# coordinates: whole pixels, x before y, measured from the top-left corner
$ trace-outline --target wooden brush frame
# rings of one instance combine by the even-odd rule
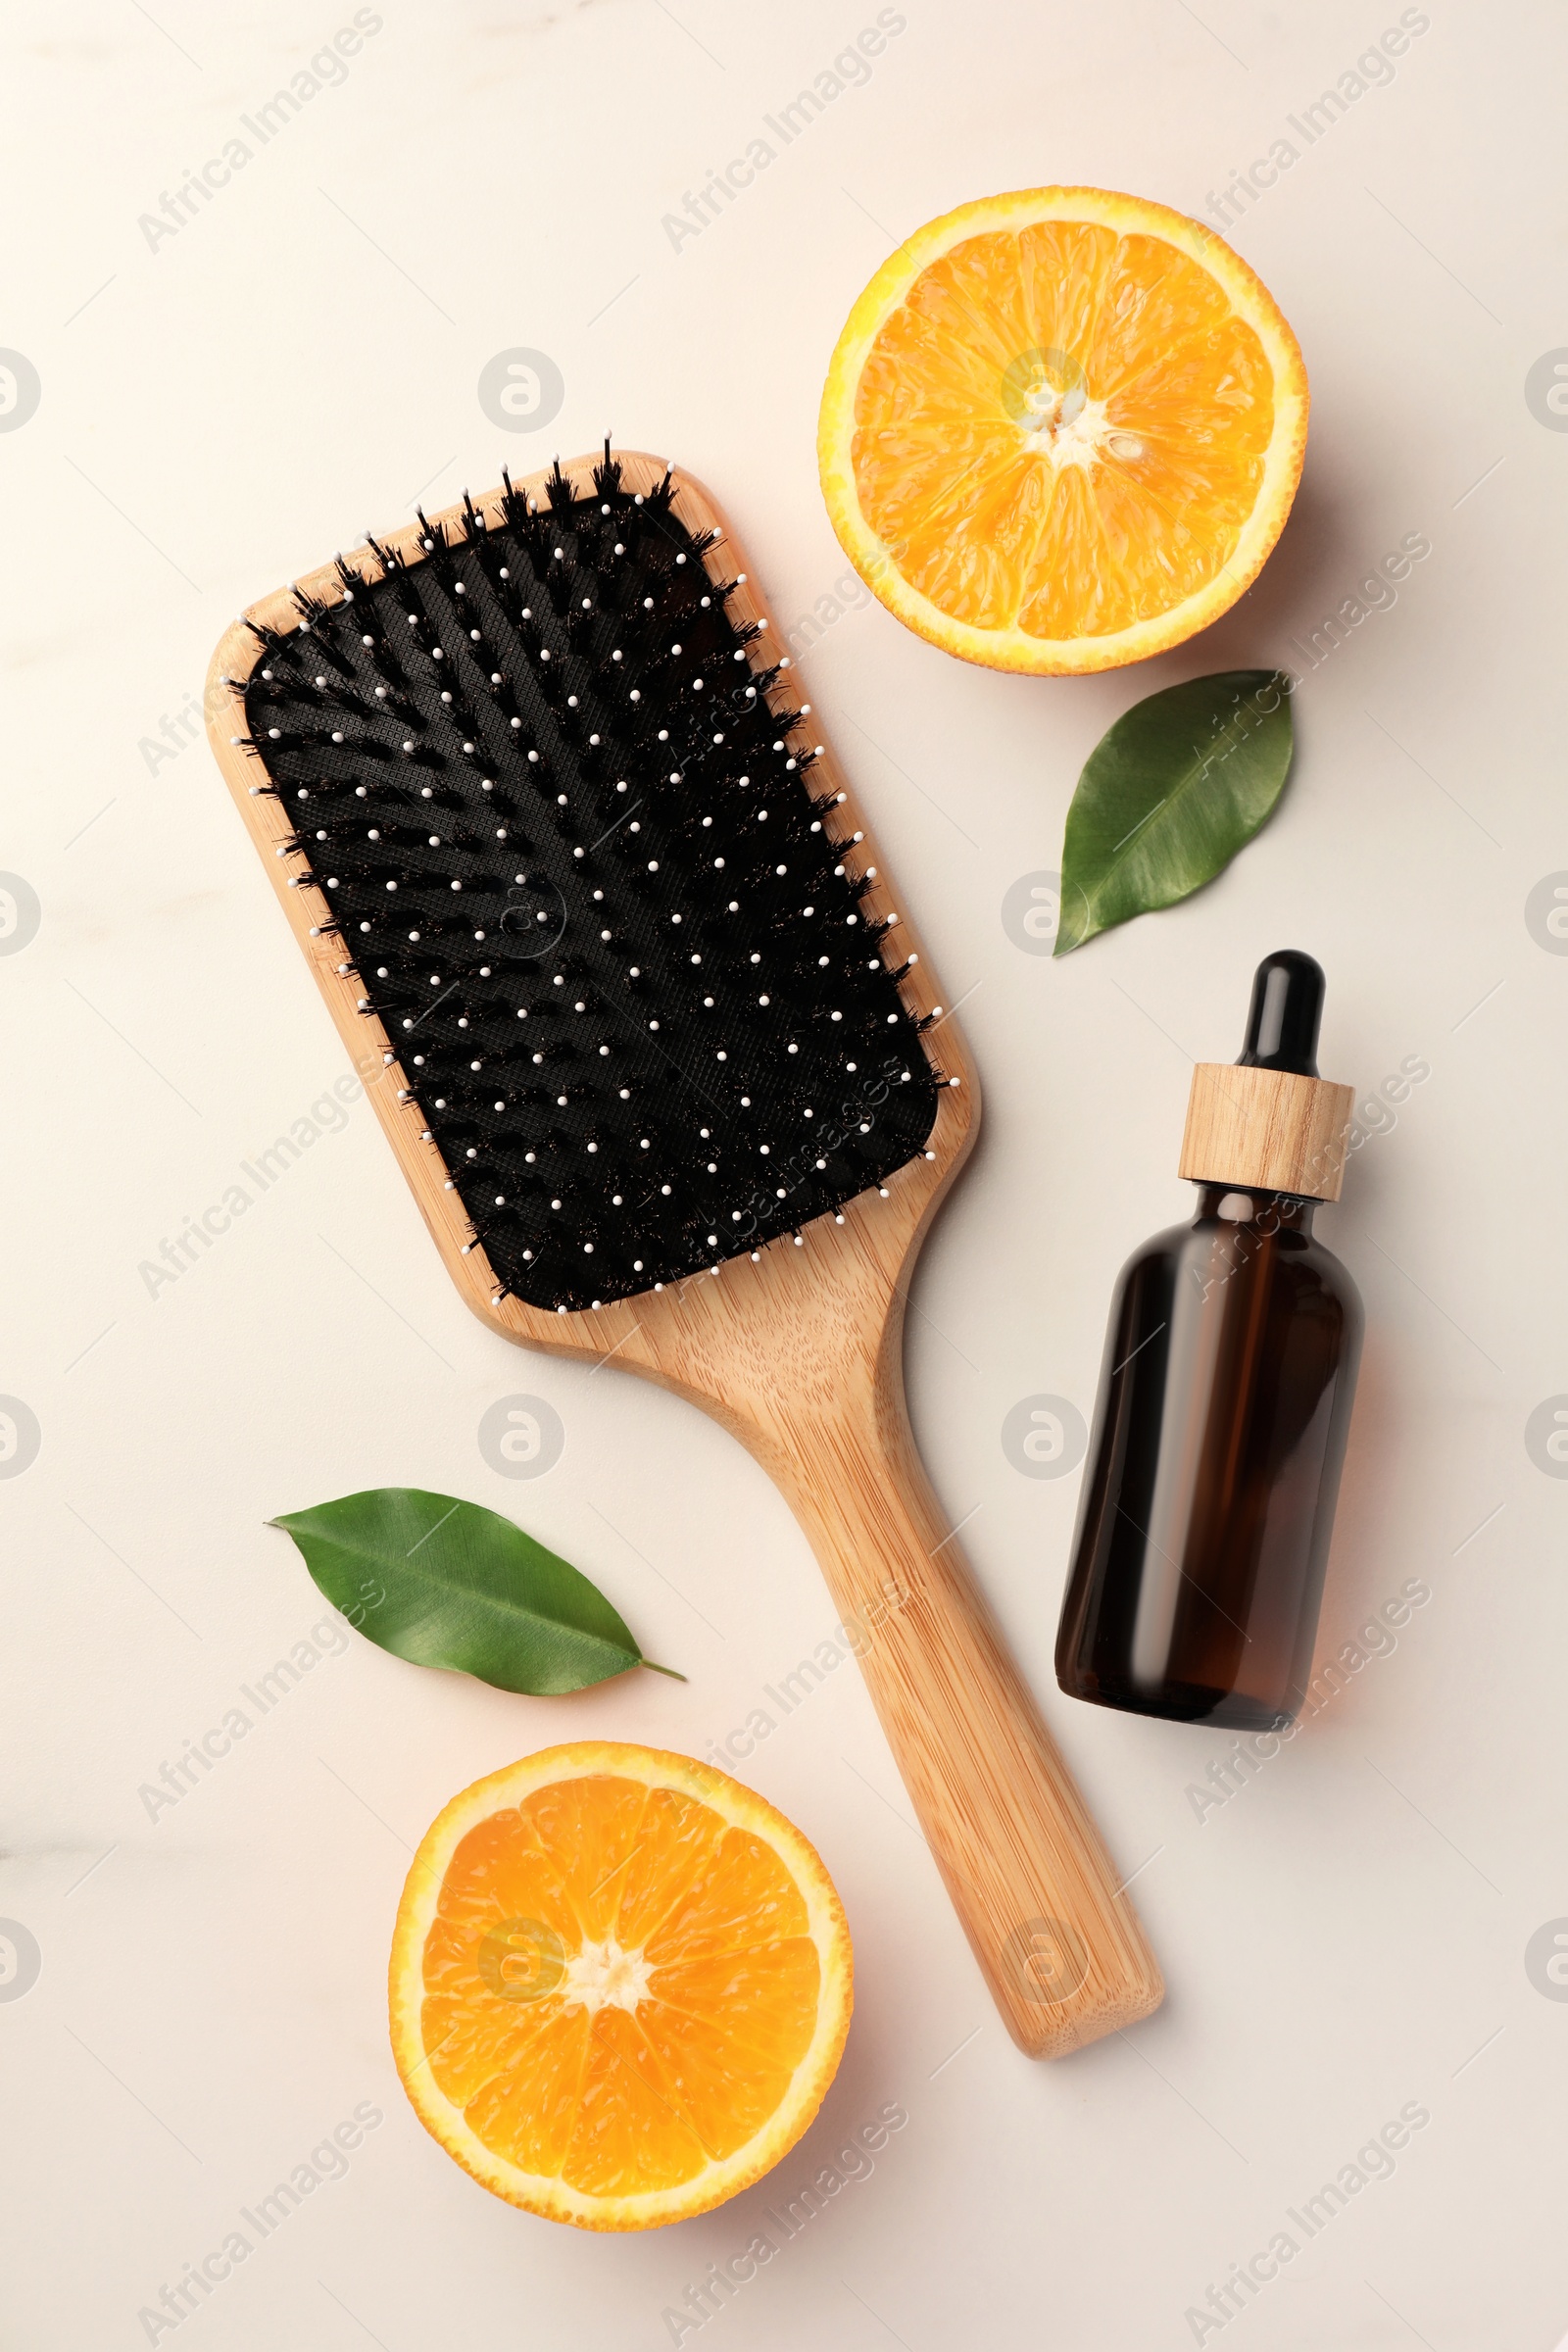
[[[502,1296],[466,1213],[378,1019],[361,1013],[348,944],[311,931],[331,912],[314,885],[288,886],[310,867],[304,853],[277,854],[294,829],[277,797],[251,792],[265,772],[249,748],[242,690],[263,650],[243,619],[227,630],[215,655],[206,697],[213,749],[356,1066],[369,1072],[367,1091],[460,1293],[484,1323],[509,1340],[597,1364],[612,1357],[713,1414],[759,1459],[788,1499],[820,1559],[840,1619],[858,1626],[860,1666],[929,1843],[1009,2033],[1030,2055],[1057,2055],[1146,2016],[1162,1998],[1161,1977],[1112,1864],[1017,1669],[1003,1647],[916,1455],[901,1369],[906,1293],[916,1253],[937,1207],[972,1144],[980,1107],[975,1073],[956,1021],[938,1012],[938,982],[830,747],[811,771],[812,793],[843,792],[842,832],[864,831],[858,861],[878,870],[864,908],[868,920],[898,912],[899,957],[919,954],[901,988],[946,1076],[925,1152],[829,1216],[720,1267],[591,1311],[556,1313]],[[764,618],[756,581],[717,504],[681,473],[672,507],[691,531],[721,534],[705,562],[715,584],[748,571],[726,608],[738,624]],[[246,616],[283,635],[299,625],[292,588],[263,598]],[[635,452],[619,456],[624,487],[647,493],[665,475],[663,462]],[[324,605],[341,601],[342,582],[328,564],[296,584]],[[383,541],[416,564],[423,533],[414,522]],[[593,457],[564,466],[578,495],[592,489]],[[498,490],[473,503],[490,522],[504,520]],[[544,471],[514,486],[541,495]],[[429,518],[440,525],[462,517],[457,505]]]

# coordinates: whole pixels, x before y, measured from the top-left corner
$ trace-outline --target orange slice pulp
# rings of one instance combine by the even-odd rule
[[[898,248],[858,301],[833,355],[819,419],[818,462],[829,514],[845,550],[876,595],[912,629],[955,654],[1004,669],[1060,674],[1108,668],[1169,648],[1216,618],[1251,582],[1279,535],[1300,475],[1308,403],[1304,366],[1291,329],[1256,275],[1210,230],[1160,204],[1090,189],[1052,187],[970,203],[930,223]]]
[[[772,1806],[723,1774],[679,1755],[619,1743],[581,1743],[546,1750],[478,1782],[448,1804],[419,1845],[398,1912],[389,1978],[395,2063],[416,2113],[445,2150],[496,2194],[545,2217],[602,2230],[649,2228],[698,2214],[728,2198],[777,2162],[809,2125],[835,2073],[851,2020],[853,1958],[843,1909],[815,1850]]]

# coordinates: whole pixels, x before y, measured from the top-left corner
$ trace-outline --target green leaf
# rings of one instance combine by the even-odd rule
[[[384,1648],[415,1663],[463,1671],[503,1690],[533,1694],[561,1694],[596,1684],[647,1662],[622,1618],[591,1582],[510,1521],[487,1509],[421,1490],[387,1488],[357,1494],[271,1521],[291,1536],[319,1591],[361,1631]]]
[[[1261,828],[1278,804],[1291,761],[1294,741],[1289,677],[1275,670],[1238,670],[1195,679],[1152,695],[1129,710],[1105,733],[1086,763],[1067,814],[1062,860],[1060,920],[1054,953],[1059,956],[1137,914],[1172,905],[1212,880]]]

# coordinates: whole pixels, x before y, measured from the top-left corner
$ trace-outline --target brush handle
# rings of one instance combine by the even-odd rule
[[[768,1463],[817,1554],[931,1850],[1008,2031],[1030,2056],[1057,2056],[1143,2018],[1163,1998],[1162,1977],[1103,1843],[1015,1665],[1003,1645],[916,1456],[900,1383],[890,1374],[869,1396],[842,1396],[804,1431],[781,1432]]]

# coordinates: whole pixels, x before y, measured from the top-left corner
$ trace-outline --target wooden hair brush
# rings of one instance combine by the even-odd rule
[[[915,1251],[973,1137],[978,1100],[968,1055],[830,753],[808,737],[728,528],[704,491],[646,456],[611,457],[583,460],[418,522],[258,603],[218,647],[209,701],[215,750],[340,1029],[359,1057],[370,1033],[383,1067],[369,1094],[455,1282],[477,1315],[511,1341],[636,1369],[712,1413],[756,1455],[788,1498],[818,1555],[841,1618],[860,1625],[863,1674],[933,1852],[1008,2030],[1028,2053],[1058,2054],[1145,2016],[1161,1999],[1161,1978],[1117,1875],[1022,1681],[988,1618],[915,1454],[901,1380],[904,1300]]]

